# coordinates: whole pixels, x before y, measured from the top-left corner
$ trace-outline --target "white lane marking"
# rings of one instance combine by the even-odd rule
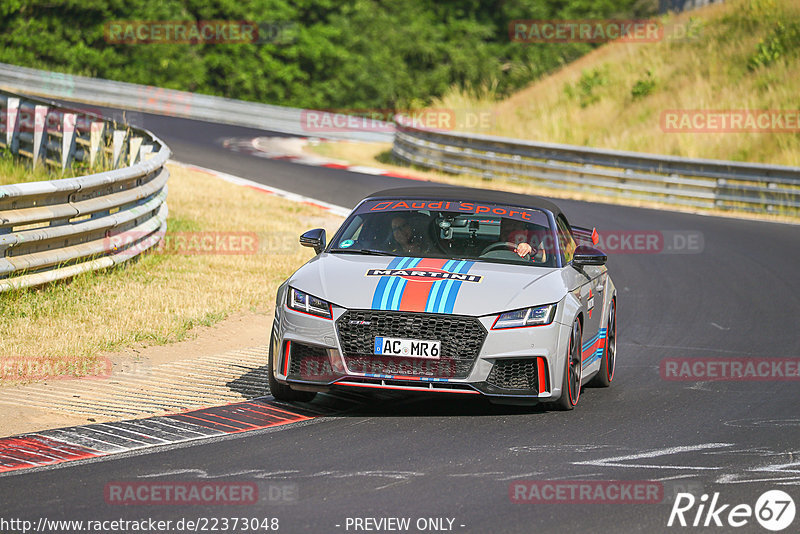
[[[657,348],[674,349],[692,351],[718,352],[723,353],[738,354],[744,356],[754,355],[755,356],[763,356],[763,353],[757,352],[744,352],[736,350],[732,350],[712,348],[703,347],[681,346],[648,344],[635,342],[618,342],[618,345],[623,346],[630,346],[640,348]]]
[[[504,472],[478,472],[474,473],[456,473],[446,475],[449,477],[478,477],[478,478],[490,476],[503,475],[506,473]]]
[[[641,453],[576,462],[571,462],[575,465],[591,465],[599,467],[618,467],[633,468],[666,469],[707,470],[718,470],[722,467],[686,466],[680,465],[636,464],[623,463],[623,462],[654,458],[673,455],[682,453],[729,447],[735,445],[728,443],[708,443],[698,445],[674,447],[654,450]]]
[[[91,437],[68,431],[69,430],[60,430],[56,429],[39,433],[46,437],[58,440],[71,445],[76,445],[87,448],[90,448],[103,453],[110,453],[118,451],[124,451],[128,449],[116,444],[99,439],[93,436]]]
[[[722,423],[727,426],[746,428],[771,427],[785,427],[800,426],[800,419],[792,418],[787,419],[747,419],[728,421]]]
[[[125,437],[125,434],[131,434],[138,437],[143,438],[155,440],[162,443],[168,443],[172,440],[166,440],[162,438],[157,437],[151,434],[147,434],[126,428],[122,426],[117,423],[102,423],[97,426],[102,426],[106,428],[110,428],[115,430],[119,433],[115,434],[116,435],[123,434],[119,437]]]
[[[138,443],[141,446],[147,446],[152,444],[145,441],[141,441],[133,438],[129,438],[125,436],[122,436],[117,433],[111,432],[106,432],[96,427],[103,425],[101,424],[95,425],[90,428],[88,427],[80,427],[90,431],[105,435],[111,436],[118,439],[122,439],[128,442]],[[126,446],[125,448],[128,449],[132,447]]]
[[[713,392],[714,390],[709,387],[708,386],[709,382],[696,382],[691,386],[686,389],[690,390],[705,391]]]
[[[169,476],[190,474],[194,474],[201,478],[206,478],[207,474],[204,470],[198,469],[179,469],[175,470],[171,470],[162,472],[140,475],[136,478],[156,478],[165,476]]]
[[[516,474],[509,476],[502,477],[497,479],[499,481],[506,481],[518,479],[524,480],[525,478],[530,477],[536,476],[544,474],[543,472],[537,472],[524,473],[520,474]]]
[[[384,169],[377,168],[365,166],[361,166],[355,165],[357,166],[350,166],[346,169],[351,172],[355,172],[364,174],[377,175],[382,175],[388,172]]]
[[[164,416],[158,419],[153,418],[145,419],[145,420],[152,424],[161,425],[178,430],[177,435],[181,437],[186,437],[183,433],[188,432],[199,435],[201,437],[206,437],[214,435],[224,434],[222,431],[216,430],[203,427],[182,421],[171,419],[167,422],[168,416]],[[176,416],[180,414],[172,414]]]
[[[586,478],[593,477],[605,476],[605,474],[603,473],[587,473],[589,474],[570,475],[562,477],[560,477],[561,480],[576,479]]]
[[[347,208],[280,189],[271,186],[267,186],[251,180],[215,170],[195,165],[182,163],[171,159],[169,163],[189,169],[195,169],[215,176],[223,180],[237,185],[253,187],[286,199],[292,201],[315,205],[323,208],[336,215],[343,216],[347,216],[351,210]]]
[[[729,328],[731,327],[724,327],[714,322],[709,323],[720,330],[726,331],[731,329]]]
[[[691,474],[684,474],[682,475],[678,475],[670,476],[659,478],[652,479],[652,481],[657,482],[662,482],[687,478],[692,478],[696,476],[697,475]]]
[[[797,486],[800,480],[800,476],[792,476],[777,478],[756,478],[750,479],[740,478],[743,476],[738,473],[734,473],[730,474],[726,474],[722,475],[715,480],[716,483],[725,484],[731,484],[754,483],[766,482],[775,483],[779,485],[788,485]]]
[[[618,447],[608,445],[576,444],[566,444],[562,445],[531,445],[510,447],[509,450],[513,452],[562,452],[566,450],[579,453],[602,449],[613,448],[618,449]]]
[[[788,485],[791,483],[797,484],[800,479],[800,460],[795,460],[798,451],[789,451],[784,453],[772,453],[775,455],[784,455],[788,456],[788,462],[770,464],[763,466],[749,468],[743,473],[740,472],[736,473],[724,474],[718,477],[716,481],[719,483],[741,483],[764,482],[779,482],[784,485]],[[778,478],[745,478],[748,473],[774,473],[780,475],[788,475]]]

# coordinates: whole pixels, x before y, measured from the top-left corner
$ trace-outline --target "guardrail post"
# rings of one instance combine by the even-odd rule
[[[90,147],[89,154],[90,160],[89,162],[90,168],[94,168],[97,158],[99,152],[103,143],[105,128],[105,123],[101,121],[96,121],[91,123],[90,130]]]
[[[141,146],[139,154],[139,162],[144,161],[148,159],[153,155],[153,145],[149,144],[146,144]]]
[[[63,115],[62,124],[62,150],[61,157],[62,175],[70,165],[74,156],[75,148],[77,114],[67,113]]]
[[[139,159],[139,151],[142,145],[143,141],[143,137],[131,137],[129,145],[129,165],[134,165]]]
[[[43,164],[46,157],[47,148],[46,135],[46,119],[48,110],[48,106],[36,105],[34,109],[34,122],[33,159],[32,165],[35,169],[40,160]]]
[[[19,146],[19,116],[20,98],[7,98],[6,121],[6,143],[12,154],[17,154]]]
[[[112,145],[112,168],[116,169],[119,168],[120,161],[127,132],[124,130],[114,130],[113,134]]]

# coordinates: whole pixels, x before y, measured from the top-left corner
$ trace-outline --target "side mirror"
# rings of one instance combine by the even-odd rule
[[[306,232],[301,235],[299,240],[301,245],[313,248],[318,255],[326,247],[326,234],[325,230],[321,228],[316,229],[313,229]]]
[[[593,247],[585,245],[580,245],[575,249],[573,257],[573,265],[580,267],[590,265],[596,265],[594,266],[604,265],[607,261],[607,255],[602,251]]]

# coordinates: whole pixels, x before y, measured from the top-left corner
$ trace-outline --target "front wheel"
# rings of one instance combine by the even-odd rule
[[[616,352],[616,300],[612,299],[607,325],[605,349],[604,351],[601,365],[597,375],[591,381],[592,386],[606,387],[610,386],[614,376]]]
[[[270,340],[268,364],[267,375],[268,373],[268,381],[270,392],[276,400],[291,402],[299,401],[300,402],[310,402],[316,396],[316,392],[296,391],[290,387],[277,381],[274,376],[275,356],[275,351],[274,332]]]
[[[582,334],[582,329],[580,321],[576,318],[571,331],[568,351],[566,357],[565,369],[562,381],[561,392],[561,396],[555,403],[556,408],[560,410],[571,410],[577,405],[580,394],[582,370],[581,338]]]

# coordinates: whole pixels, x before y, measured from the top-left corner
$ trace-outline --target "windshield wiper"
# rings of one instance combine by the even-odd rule
[[[333,252],[361,254],[369,255],[392,256],[397,256],[397,254],[390,252],[380,250],[372,249],[362,249],[340,248],[333,248],[328,252]]]

